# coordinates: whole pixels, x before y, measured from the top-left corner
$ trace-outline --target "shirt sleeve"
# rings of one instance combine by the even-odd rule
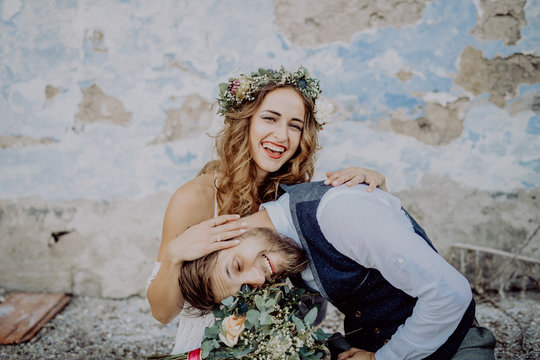
[[[418,299],[411,316],[398,329],[389,342],[379,349],[375,355],[377,360],[394,359],[421,359],[434,352],[444,343],[457,327],[472,298],[469,282],[439,255],[429,247],[423,239],[415,233],[409,220],[402,210],[399,200],[391,195],[380,191],[369,194],[363,189],[336,191],[329,191],[322,200],[317,213],[317,218],[322,231],[329,242],[339,251],[365,267],[377,269],[391,285]]]

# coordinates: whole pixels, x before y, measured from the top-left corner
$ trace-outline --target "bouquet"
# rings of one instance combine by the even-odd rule
[[[173,360],[218,359],[273,359],[314,360],[328,357],[329,353],[326,347],[326,341],[330,336],[319,327],[314,324],[317,317],[318,307],[309,304],[313,294],[302,288],[294,287],[285,282],[275,282],[260,288],[252,289],[245,285],[236,296],[224,299],[221,306],[213,311],[216,321],[212,327],[206,328],[201,348],[184,354],[170,355],[150,355],[149,359]]]

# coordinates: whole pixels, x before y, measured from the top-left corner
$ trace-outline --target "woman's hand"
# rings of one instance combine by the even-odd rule
[[[345,183],[347,187],[362,183],[366,183],[368,186],[367,191],[372,192],[377,187],[378,187],[385,191],[388,191],[385,182],[386,180],[384,176],[375,170],[357,167],[350,167],[334,172],[326,172],[327,179],[323,182],[327,185],[337,186]]]
[[[174,263],[179,263],[194,260],[216,251],[236,246],[241,241],[232,239],[246,232],[246,222],[236,221],[241,217],[238,215],[222,215],[217,217],[204,221],[187,229],[168,244],[168,252]]]
[[[376,360],[375,358],[375,354],[372,352],[370,352],[352,347],[348,350],[344,352],[339,354],[337,358],[339,360],[351,359],[356,360]]]

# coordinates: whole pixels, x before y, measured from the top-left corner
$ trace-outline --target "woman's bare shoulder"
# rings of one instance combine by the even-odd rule
[[[167,211],[188,211],[194,215],[202,216],[204,220],[213,216],[215,196],[214,183],[214,174],[203,174],[187,182],[179,187],[172,196]],[[209,216],[205,215],[209,213]]]

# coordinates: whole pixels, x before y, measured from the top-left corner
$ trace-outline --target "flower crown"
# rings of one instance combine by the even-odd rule
[[[255,98],[254,94],[265,86],[273,82],[279,85],[291,85],[295,87],[307,98],[311,98],[316,105],[315,110],[315,118],[320,130],[326,123],[325,116],[329,115],[327,103],[321,110],[317,100],[321,91],[318,80],[310,76],[308,70],[301,66],[294,72],[287,71],[283,66],[278,70],[260,68],[257,72],[252,72],[250,76],[242,74],[235,78],[230,78],[228,82],[219,84],[219,95],[217,99],[219,108],[217,113],[222,115],[239,110],[245,101],[251,101]]]

